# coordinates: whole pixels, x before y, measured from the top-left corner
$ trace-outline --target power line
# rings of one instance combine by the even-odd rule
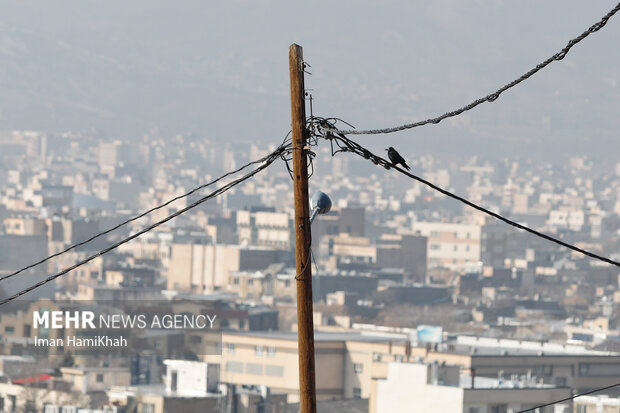
[[[557,244],[590,257],[616,266],[620,266],[620,262],[611,259],[583,249],[555,238],[549,235],[535,230],[511,220],[474,203],[462,197],[452,193],[391,163],[383,158],[376,155],[367,149],[355,142],[341,135],[336,136],[327,129],[324,137],[332,143],[332,156],[339,152],[351,152],[371,161],[376,165],[381,166],[387,169],[391,168],[413,179],[418,181],[443,194],[459,201],[475,209],[515,227]],[[337,149],[333,150],[335,142]]]
[[[262,159],[262,163],[256,168],[237,179],[229,183],[214,191],[210,194],[201,198],[188,206],[149,226],[126,238],[102,250],[55,274],[50,276],[31,286],[22,290],[7,298],[0,301],[0,306],[5,304],[47,283],[89,262],[95,258],[103,255],[153,229],[190,210],[203,203],[222,194],[237,185],[252,177],[272,164],[275,160],[284,155],[290,150],[290,145],[283,144],[270,154]]]
[[[563,49],[539,64],[521,76],[492,93],[476,100],[467,105],[455,110],[436,117],[404,125],[381,129],[361,130],[343,130],[342,133],[347,134],[383,134],[396,132],[421,126],[428,124],[436,124],[447,118],[457,116],[466,111],[468,111],[485,102],[493,102],[505,91],[517,85],[530,77],[554,61],[558,61],[563,59],[574,45],[580,42],[588,36],[604,27],[609,19],[620,10],[620,2],[613,9],[598,21],[576,38],[571,39]]]
[[[579,397],[603,391],[612,388],[620,386],[620,383],[616,383],[611,385],[586,392],[578,394],[559,400],[540,405],[530,408],[516,412],[517,413],[521,413],[532,412],[539,409],[557,404],[567,401],[569,401]]]
[[[213,185],[230,176],[238,173],[252,165],[258,164],[273,156],[273,153],[259,159],[248,163],[209,182],[199,186],[184,194],[175,197],[162,204],[152,208],[138,215],[124,221],[115,226],[104,231],[100,232],[85,240],[72,245],[63,250],[53,254],[36,262],[11,273],[0,277],[0,282],[46,262],[50,260],[66,253],[78,247],[86,244],[102,236],[110,233],[153,212],[165,207],[176,201],[189,196],[203,189]],[[288,137],[288,133],[283,143],[278,149],[283,148]]]

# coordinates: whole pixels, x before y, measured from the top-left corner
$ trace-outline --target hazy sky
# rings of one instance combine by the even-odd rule
[[[514,79],[561,48],[615,6],[615,1],[533,0],[357,1],[181,1],[13,1],[3,2],[0,15],[0,129],[31,129],[54,131],[97,129],[103,136],[131,138],[155,127],[164,133],[195,132],[208,137],[278,143],[290,124],[288,64],[288,47],[293,41],[303,46],[305,59],[313,66],[305,84],[313,89],[315,114],[341,117],[362,129],[391,126],[431,117],[463,105]],[[377,150],[390,144],[407,150],[484,151],[498,152],[583,153],[592,157],[619,154],[620,72],[620,14],[603,29],[576,46],[564,61],[552,63],[548,68],[491,104],[485,104],[453,121],[387,136],[359,138]]]

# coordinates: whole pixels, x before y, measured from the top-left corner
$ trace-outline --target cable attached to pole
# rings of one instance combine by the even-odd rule
[[[340,152],[351,152],[373,163],[386,169],[392,169],[433,189],[460,202],[510,225],[544,239],[603,262],[620,267],[620,262],[611,259],[583,249],[516,222],[470,201],[462,197],[444,189],[432,183],[393,164],[389,161],[373,153],[369,150],[357,143],[344,136],[343,134],[325,133],[325,138],[329,140],[332,146],[332,156]]]

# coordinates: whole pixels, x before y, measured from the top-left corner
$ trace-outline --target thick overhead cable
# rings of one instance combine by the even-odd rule
[[[517,228],[577,252],[612,265],[620,266],[620,262],[611,259],[583,249],[518,223],[474,203],[464,198],[444,189],[393,164],[389,161],[376,155],[356,142],[352,141],[341,134],[337,136],[328,130],[325,134],[326,138],[336,145],[336,151],[332,145],[332,156],[339,152],[351,152],[372,162],[376,165],[389,169],[393,169],[410,178],[418,181],[443,194],[459,201],[475,209]]]
[[[554,61],[562,60],[565,57],[572,47],[584,39],[588,36],[604,27],[609,19],[620,10],[620,2],[615,7],[600,20],[574,39],[571,39],[563,49],[539,64],[518,78],[505,85],[494,92],[476,100],[467,105],[439,116],[416,122],[388,128],[364,130],[343,130],[342,133],[347,134],[384,134],[396,132],[429,124],[436,124],[447,118],[458,116],[464,112],[468,111],[485,102],[493,102],[505,91],[517,85],[530,77]]]
[[[199,186],[184,194],[175,197],[161,204],[122,222],[115,226],[94,235],[83,241],[74,244],[58,252],[13,272],[0,277],[0,281],[5,280],[37,266],[66,253],[78,247],[86,244],[102,236],[110,233],[153,212],[165,207],[176,201],[187,197],[201,190],[217,183],[230,176],[238,173],[250,166],[264,162],[271,154],[259,159],[248,163],[209,182]]]

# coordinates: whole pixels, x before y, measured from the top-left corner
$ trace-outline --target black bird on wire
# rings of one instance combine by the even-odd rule
[[[393,165],[396,165],[401,164],[405,169],[410,170],[410,168],[406,163],[404,159],[392,146],[385,150],[388,152],[388,156]]]

